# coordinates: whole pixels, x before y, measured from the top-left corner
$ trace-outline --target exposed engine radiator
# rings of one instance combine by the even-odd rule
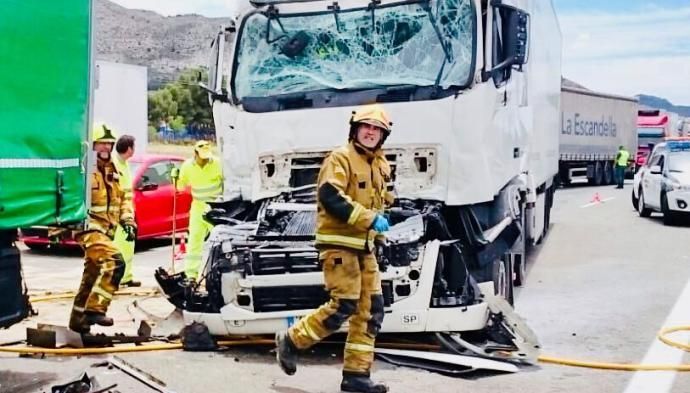
[[[284,235],[289,236],[314,236],[316,229],[316,211],[297,211],[291,218],[284,232]]]

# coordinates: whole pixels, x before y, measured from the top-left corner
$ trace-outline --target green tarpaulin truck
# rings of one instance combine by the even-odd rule
[[[28,308],[21,275],[19,252],[15,244],[17,228],[35,225],[54,226],[80,225],[86,215],[87,205],[86,195],[90,152],[88,138],[91,110],[92,53],[91,48],[92,10],[91,0],[64,0],[56,3],[37,0],[4,0],[0,20],[0,53],[4,54],[0,66],[0,327],[7,326],[23,318]]]

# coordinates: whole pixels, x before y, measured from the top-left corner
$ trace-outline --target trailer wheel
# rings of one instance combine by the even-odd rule
[[[594,185],[598,186],[603,184],[604,178],[604,169],[602,164],[599,160],[594,163],[594,170],[593,177],[589,179],[590,185]]]
[[[613,168],[613,167],[611,163],[612,162],[606,161],[604,168],[604,184],[606,185],[610,185],[614,183]]]

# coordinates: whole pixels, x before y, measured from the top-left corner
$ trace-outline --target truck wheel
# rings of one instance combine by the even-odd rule
[[[501,259],[495,259],[492,265],[492,273],[491,275],[494,286],[494,294],[502,297],[512,304],[513,292],[513,283],[511,270],[506,262]]]
[[[668,206],[668,202],[666,194],[661,194],[661,209],[663,216],[663,224],[667,226],[672,226],[676,225],[677,220],[676,219],[676,215],[670,210]]]
[[[613,167],[610,162],[607,161],[604,166],[604,183],[605,185],[609,185],[613,184],[614,180],[613,171]]]
[[[638,208],[638,199],[635,195],[634,191],[635,190],[631,191],[631,198],[632,204],[635,210],[639,209]]]
[[[640,217],[650,217],[652,212],[651,209],[647,208],[645,203],[644,196],[642,189],[640,187],[639,194],[638,206],[637,210]]]
[[[514,286],[520,287],[524,285],[526,281],[526,269],[525,254],[516,254],[513,256],[513,260],[514,278],[515,276],[514,282]]]
[[[604,181],[604,168],[601,162],[597,161],[595,165],[594,181],[596,186],[602,185]]]

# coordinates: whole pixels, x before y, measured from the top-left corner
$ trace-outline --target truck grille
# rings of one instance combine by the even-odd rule
[[[321,271],[318,259],[318,251],[311,249],[255,249],[251,251],[251,273],[255,275],[276,275],[288,273],[295,273],[316,272]]]
[[[294,310],[313,309],[317,308],[326,302],[329,298],[328,293],[323,286],[291,286],[289,287],[280,287],[254,288],[252,292],[255,312],[269,312]]]

